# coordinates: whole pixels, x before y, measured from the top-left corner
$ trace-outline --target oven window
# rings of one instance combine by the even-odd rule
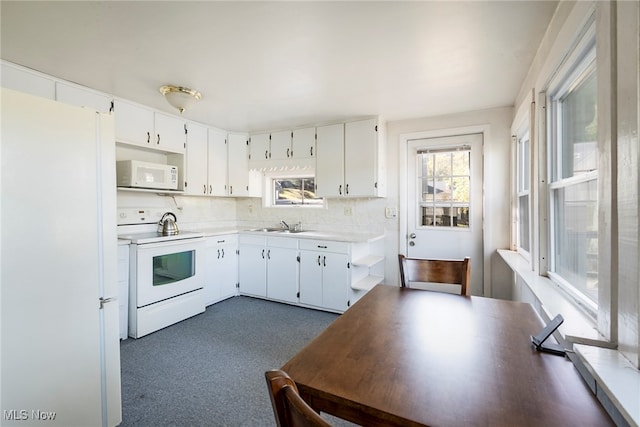
[[[153,257],[153,286],[160,286],[180,281],[186,279],[195,275],[195,250],[162,255]]]

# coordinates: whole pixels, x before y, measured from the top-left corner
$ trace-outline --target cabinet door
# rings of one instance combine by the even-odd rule
[[[328,309],[344,311],[348,308],[349,282],[348,256],[346,254],[324,253],[322,258],[323,270],[322,299],[322,306]]]
[[[208,194],[214,196],[226,196],[228,192],[227,174],[228,170],[228,152],[227,133],[216,129],[209,129],[208,162]]]
[[[297,264],[297,249],[277,248],[268,247],[267,252],[267,298],[290,302],[297,302],[298,273]]]
[[[154,143],[156,147],[164,150],[181,153],[185,151],[186,142],[185,121],[177,117],[161,113],[155,112],[155,130]]]
[[[304,128],[293,130],[292,143],[292,154],[294,159],[303,159],[314,158],[315,156],[316,145],[315,140],[316,128]]]
[[[2,87],[53,100],[55,99],[55,85],[54,80],[40,75],[28,70],[24,69],[4,63],[2,65],[0,74]]]
[[[210,243],[210,238],[208,238],[206,246],[204,250],[204,264],[203,268],[204,274],[204,295],[205,305],[207,306],[212,304],[218,300],[219,291],[216,276],[216,269],[218,249],[215,244]]]
[[[342,196],[344,193],[343,187],[344,173],[344,124],[335,124],[337,125],[322,126],[317,128],[316,163],[316,176],[315,180],[316,188],[316,195],[324,197],[331,197]]]
[[[112,105],[112,98],[106,95],[90,90],[56,81],[56,100],[60,102],[81,107],[85,107],[93,109],[99,112],[107,113],[110,112]]]
[[[266,281],[266,260],[267,250],[265,246],[249,245],[240,245],[239,270],[239,289],[241,294],[263,297],[267,296]]]
[[[270,159],[270,134],[259,134],[251,135],[250,152],[250,161],[264,161]]]
[[[207,161],[208,143],[207,128],[198,124],[190,123],[188,125],[186,160],[186,177],[184,185],[186,195],[206,195],[209,193],[207,173],[208,165]]]
[[[114,103],[115,131],[116,141],[151,147],[152,146],[152,139],[154,124],[154,116],[152,110],[120,100],[116,99]],[[155,139],[153,141],[155,145]]]
[[[219,300],[225,299],[236,295],[237,291],[238,275],[238,256],[236,252],[237,245],[231,244],[220,246],[220,258],[216,264],[215,274],[219,283]]]
[[[300,303],[320,307],[322,307],[322,299],[323,295],[322,286],[322,272],[323,274],[322,259],[323,253],[311,251],[300,251],[300,281],[299,285],[300,289]]]
[[[271,133],[270,148],[270,159],[275,160],[286,160],[292,158],[291,147],[292,135],[291,131],[285,131],[275,132]]]
[[[344,151],[345,155],[344,178],[345,187],[344,192],[346,196],[377,196],[378,168],[378,146],[377,123],[377,119],[371,119],[362,121],[347,123],[345,125],[345,146]]]
[[[249,176],[248,153],[248,149],[246,136],[241,134],[228,134],[229,169],[228,180],[229,190],[229,195],[237,197],[245,197],[249,195]]]

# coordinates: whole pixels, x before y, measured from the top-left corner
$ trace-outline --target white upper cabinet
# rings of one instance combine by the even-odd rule
[[[252,162],[256,162],[269,160],[270,156],[270,133],[265,133],[263,134],[255,134],[250,137],[250,159]]]
[[[286,160],[292,158],[292,151],[291,147],[292,135],[291,131],[287,130],[286,131],[272,132],[270,136],[270,154],[269,158],[273,160]]]
[[[116,98],[114,101],[115,127],[115,131],[116,141],[150,147],[156,146],[153,138],[154,130],[154,114],[153,110],[142,106],[133,104]]]
[[[315,177],[316,191],[316,195],[324,197],[338,197],[344,195],[344,124],[333,124],[335,125],[322,126],[316,128],[317,136],[316,173]]]
[[[154,113],[155,135],[155,142],[158,148],[174,152],[184,152],[186,145],[186,124],[184,120],[178,117],[156,112]]]
[[[102,93],[78,86],[61,82],[56,82],[55,85],[57,101],[76,106],[90,108],[103,113],[108,113],[112,111],[113,103],[113,98]]]
[[[180,118],[157,112],[149,108],[117,99],[114,101],[116,136],[117,141],[175,153],[184,153],[186,142],[185,121]]]
[[[247,136],[242,134],[229,134],[228,139],[229,171],[228,175],[229,195],[238,197],[241,196],[249,196],[249,177],[248,154],[248,147]]]
[[[184,186],[185,194],[192,195],[206,195],[209,193],[208,182],[208,129],[204,126],[193,123],[187,123],[187,131],[186,176]]]
[[[384,158],[382,151],[384,145],[381,141],[381,131],[378,119],[370,119],[345,124],[345,195],[353,197],[384,197],[385,193]]]
[[[382,151],[384,145],[381,140],[382,131],[378,119],[369,119],[361,121],[351,122],[345,124],[317,127],[316,185],[317,195],[325,197],[385,197],[385,178],[384,157]]]
[[[1,69],[1,79],[2,87],[53,100],[55,99],[55,81],[52,79],[33,71],[7,63],[3,61]]]
[[[292,132],[292,140],[291,145],[292,157],[295,159],[309,159],[315,157],[316,134],[316,130],[315,126],[310,128],[294,129]]]
[[[229,161],[228,150],[227,133],[216,129],[210,128],[208,132],[208,186],[209,196],[228,196],[228,191],[228,161]]]

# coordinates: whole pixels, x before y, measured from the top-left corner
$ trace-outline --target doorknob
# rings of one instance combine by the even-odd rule
[[[415,239],[416,238],[416,234],[415,233],[412,233],[408,236],[412,239]]]

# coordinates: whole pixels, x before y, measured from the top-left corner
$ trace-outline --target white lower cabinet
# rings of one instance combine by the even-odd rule
[[[287,302],[294,303],[298,303],[298,264],[297,260],[298,254],[298,241],[294,238],[267,238],[267,298]]]
[[[205,259],[206,257],[205,274],[205,284],[204,288],[205,302],[207,306],[236,295],[237,294],[238,272],[238,256],[237,252],[238,244],[238,237],[235,233],[228,235],[224,235],[208,237],[206,240]]]
[[[297,303],[298,272],[297,259],[297,239],[271,237],[267,238],[258,236],[246,236],[240,235],[239,288],[241,294],[288,302]]]
[[[384,276],[384,241],[382,237],[366,242],[346,242],[306,239],[291,237],[275,237],[250,234],[239,234],[239,294],[269,299],[334,312],[343,312],[374,286],[382,281]]]
[[[349,260],[349,244],[342,242],[307,240],[300,240],[300,303],[333,311],[345,311],[349,306],[350,269]]]
[[[255,296],[265,298],[267,294],[266,279],[266,266],[267,258],[266,237],[244,235],[240,235],[239,242],[239,292],[244,295]]]

